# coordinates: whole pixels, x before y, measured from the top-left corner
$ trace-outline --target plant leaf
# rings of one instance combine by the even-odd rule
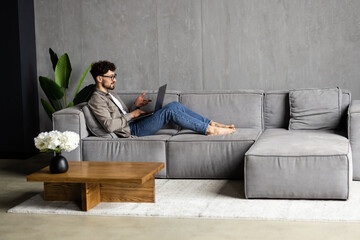
[[[45,93],[49,100],[58,100],[63,98],[64,94],[63,90],[62,89],[57,83],[50,79],[46,77],[40,76],[39,79],[40,85],[42,89]]]
[[[49,52],[51,61],[53,66],[53,70],[55,71],[56,66],[59,59],[58,58],[57,54],[50,48],[49,47]]]
[[[90,84],[82,89],[74,98],[74,105],[76,105],[83,102],[87,102],[90,98],[95,89],[95,84]]]
[[[66,88],[68,88],[70,80],[72,70],[70,60],[67,54],[66,53],[62,55],[56,65],[55,72],[55,82],[60,86]]]
[[[74,106],[74,102],[73,101],[71,102],[67,105],[67,108],[70,107]]]
[[[44,109],[51,120],[52,120],[52,115],[55,111],[55,110],[51,105],[50,103],[43,99],[41,99],[41,103],[42,103]]]
[[[54,81],[48,78],[40,76],[39,78],[40,84],[41,87],[48,99],[52,106],[56,111],[62,109],[62,106],[59,100],[63,98],[64,94],[64,93],[61,87],[57,85]]]
[[[84,80],[91,67],[91,63],[83,75],[78,84],[78,86],[74,96],[75,96],[77,95]]]

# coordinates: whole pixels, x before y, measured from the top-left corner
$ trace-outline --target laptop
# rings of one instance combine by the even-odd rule
[[[154,111],[149,112],[142,114],[135,118],[132,118],[132,121],[136,121],[143,118],[153,115],[154,113],[162,108],[163,103],[165,95],[167,84],[166,84],[162,86],[158,89],[157,99],[156,100],[155,107]]]

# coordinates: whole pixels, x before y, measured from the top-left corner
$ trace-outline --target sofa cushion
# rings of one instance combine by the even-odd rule
[[[288,129],[289,125],[290,116],[289,97],[289,91],[269,91],[265,93],[264,100],[264,121],[265,129],[274,128],[284,128]],[[346,130],[347,127],[346,123],[347,119],[347,112],[349,105],[351,101],[351,95],[350,91],[345,89],[341,89],[342,91],[342,100],[341,98],[342,106],[342,121],[339,128],[341,130]]]
[[[188,107],[192,110],[214,121],[226,124],[233,124],[239,128],[253,128],[262,129],[263,125],[262,117],[263,97],[263,92],[254,90],[242,91],[213,91],[185,92],[181,93],[181,103]]]
[[[347,138],[332,131],[289,131],[285,129],[268,129],[260,136],[258,140],[245,155],[245,192],[247,198],[298,198],[321,199],[347,199],[352,175],[352,163],[350,146]]]
[[[272,128],[288,128],[289,126],[290,113],[289,106],[289,91],[272,91],[270,92],[266,92],[264,98],[264,121],[265,129]]]
[[[121,138],[113,139],[94,137],[88,137],[82,140],[82,150],[83,158],[87,161],[110,161],[133,162],[165,162],[165,168],[156,174],[156,177],[161,178],[165,178],[166,176],[166,140],[170,138],[170,135],[153,135],[151,136],[132,138]]]
[[[207,136],[195,133],[189,130],[182,130],[176,135],[170,138],[167,143],[167,173],[169,178],[224,178],[243,179],[244,165],[244,154],[252,145],[261,133],[260,129],[238,128],[235,133],[227,135]]]
[[[109,138],[118,138],[118,136],[114,133],[109,133],[104,130],[104,129],[95,117],[87,104],[82,109],[83,112],[85,117],[86,125],[90,132],[96,136],[98,137]]]
[[[334,88],[330,89],[313,89],[291,90],[289,93],[290,115],[289,130],[305,130],[336,129],[339,125],[341,118],[341,104],[342,94],[340,88]]]

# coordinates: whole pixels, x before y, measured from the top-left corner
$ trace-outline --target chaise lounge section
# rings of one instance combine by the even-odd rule
[[[348,189],[352,178],[352,164],[350,146],[348,139],[341,135],[333,132],[321,131],[289,131],[285,129],[266,129],[253,147],[246,153],[245,162],[245,193],[247,198],[284,198],[315,199],[347,199],[349,193]]]
[[[247,198],[284,198],[307,199],[347,199],[353,171],[350,143],[346,136],[346,122],[347,110],[351,100],[349,91],[337,89],[306,89],[297,91],[276,91],[265,93],[264,102],[264,119],[265,129],[261,136],[258,140],[246,154],[245,159],[245,194]]]

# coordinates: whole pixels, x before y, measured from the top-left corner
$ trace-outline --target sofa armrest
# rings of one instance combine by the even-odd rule
[[[90,135],[87,129],[84,115],[82,111],[82,107],[87,103],[83,103],[75,106],[58,111],[54,113],[52,117],[53,119],[53,129],[63,132],[66,131],[72,131],[78,133],[80,137],[79,147],[74,150],[70,152],[62,151],[62,155],[67,158],[68,161],[82,161],[82,143],[81,139],[82,139]]]
[[[353,179],[356,180],[360,180],[360,100],[353,100],[350,105],[348,111],[348,135],[350,142],[352,152],[353,166]]]

